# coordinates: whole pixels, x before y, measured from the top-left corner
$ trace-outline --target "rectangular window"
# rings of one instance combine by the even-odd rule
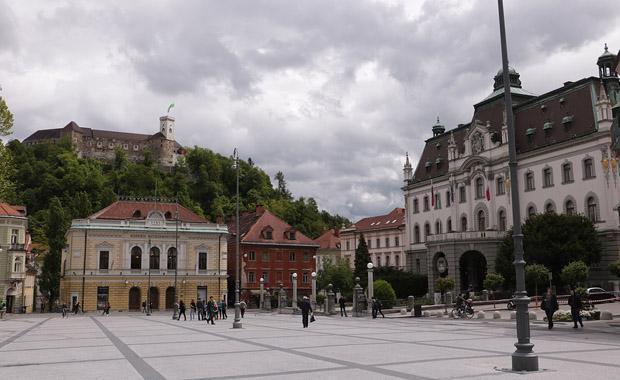
[[[11,232],[11,245],[16,245],[18,241],[18,237],[19,233],[18,229],[12,229]]]
[[[250,251],[248,254],[248,260],[251,261],[256,261],[256,255],[254,251]]]
[[[435,196],[435,209],[441,209],[441,197],[439,193],[436,193]]]
[[[378,237],[376,240],[376,248],[380,248],[381,244],[380,246],[380,240]]]
[[[199,252],[199,258],[198,269],[201,270],[207,270],[207,253],[205,252]]]
[[[424,211],[429,211],[430,207],[429,209],[429,200],[428,196],[425,196],[424,199]]]
[[[309,277],[307,272],[303,272],[302,277],[302,283],[307,284],[309,281]]]
[[[552,172],[551,168],[545,168],[543,171],[543,187],[549,187],[553,186],[552,173]]]
[[[446,206],[449,207],[451,206],[451,196],[450,191],[447,191],[446,194]]]
[[[270,256],[269,258],[269,253],[267,252],[262,252],[262,256],[261,258],[262,262],[269,262]]]
[[[265,271],[263,272],[262,273],[262,278],[263,278],[265,283],[267,283],[269,280],[269,272]]]
[[[419,213],[419,201],[417,198],[413,200],[413,212],[415,213]]]
[[[255,272],[251,271],[252,272],[248,272],[248,282],[250,283],[254,283],[255,281]]]
[[[386,256],[385,265],[389,267],[390,265],[390,256]]]
[[[399,238],[397,235],[395,238],[395,246],[398,247],[399,245]]]
[[[416,273],[420,273],[421,271],[421,266],[420,259],[416,259]]]
[[[103,310],[104,308],[107,304],[109,300],[109,287],[105,286],[107,287],[97,287],[97,310]]]
[[[290,252],[289,255],[289,262],[295,262],[296,260],[296,253],[294,252]]]
[[[501,195],[505,194],[505,189],[504,178],[502,177],[498,177],[496,181],[496,195]]]
[[[303,262],[307,262],[306,263],[310,261],[310,254],[308,253],[304,253],[303,256]]]
[[[533,173],[529,172],[531,173],[526,173],[525,180],[525,191],[531,191],[535,190],[534,180],[534,176]]]
[[[109,251],[100,251],[99,254],[99,269],[102,270],[108,270],[109,268]]]
[[[386,237],[385,240],[385,244],[386,248],[389,248],[390,246],[390,241],[389,237]]]
[[[562,177],[563,183],[572,183],[573,181],[572,165],[569,163],[567,163],[562,166]]]
[[[377,256],[377,266],[381,266],[381,256]]]
[[[595,178],[594,170],[593,161],[592,159],[585,159],[584,162],[584,179],[588,179]]]
[[[461,203],[465,203],[466,201],[466,190],[465,186],[461,186],[460,188],[459,186],[459,202]]]
[[[350,243],[347,239],[346,244],[346,250],[350,250]]]

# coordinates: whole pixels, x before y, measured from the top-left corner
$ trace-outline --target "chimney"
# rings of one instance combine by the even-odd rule
[[[264,207],[262,204],[257,204],[256,207],[256,212],[260,214],[263,214],[265,212],[265,208]]]

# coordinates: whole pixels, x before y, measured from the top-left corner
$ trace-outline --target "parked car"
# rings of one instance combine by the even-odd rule
[[[587,294],[590,301],[607,300],[615,301],[615,295],[611,292],[607,291],[602,288],[598,287],[590,287],[592,288],[587,288],[586,293]]]

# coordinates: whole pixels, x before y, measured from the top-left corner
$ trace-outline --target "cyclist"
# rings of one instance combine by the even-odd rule
[[[459,312],[464,312],[465,310],[465,299],[462,294],[459,294],[456,299],[456,307]]]

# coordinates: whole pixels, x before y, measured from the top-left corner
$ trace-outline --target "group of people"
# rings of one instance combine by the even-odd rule
[[[548,329],[552,329],[554,325],[553,320],[553,315],[559,308],[557,297],[553,292],[552,288],[550,286],[543,298],[540,306],[543,311],[544,309],[548,323]],[[571,291],[568,299],[568,303],[571,309],[571,316],[574,324],[573,328],[577,329],[579,324],[582,328],[584,327],[581,315],[580,313],[583,307],[581,297],[577,291],[573,288]]]
[[[226,311],[227,307],[225,300],[216,301],[213,296],[210,296],[208,301],[204,302],[200,297],[196,303],[193,299],[190,302],[190,321],[195,319],[197,315],[197,320],[204,320],[213,325],[215,324],[213,320],[220,319],[227,319],[227,315]],[[180,300],[178,307],[179,308],[178,321],[183,315],[184,320],[187,320],[186,311],[186,306],[183,300]]]

